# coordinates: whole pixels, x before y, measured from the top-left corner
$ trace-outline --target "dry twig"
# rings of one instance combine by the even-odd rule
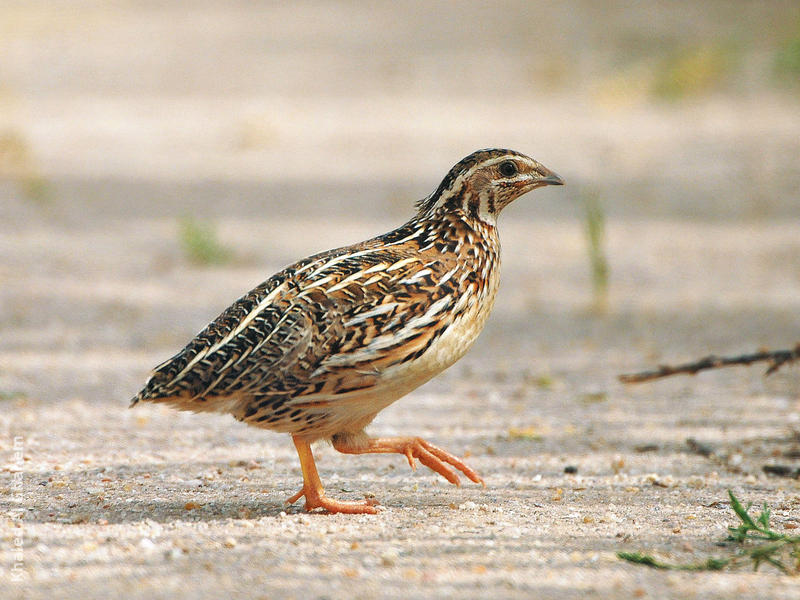
[[[693,362],[676,365],[661,365],[656,369],[629,374],[623,374],[618,377],[622,383],[637,383],[678,374],[695,374],[699,371],[737,365],[748,365],[758,362],[767,362],[771,364],[764,375],[769,375],[775,372],[784,365],[800,359],[800,342],[792,350],[765,351],[765,350],[754,353],[730,357],[720,357],[713,355],[708,356]]]

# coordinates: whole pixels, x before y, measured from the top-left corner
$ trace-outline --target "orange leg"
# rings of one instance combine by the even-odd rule
[[[357,502],[350,502],[333,500],[326,496],[317,471],[309,442],[293,435],[293,440],[299,456],[304,482],[303,488],[296,494],[287,500],[287,504],[292,504],[304,496],[306,500],[305,509],[309,511],[315,508],[324,508],[328,513],[369,514],[378,514],[373,501]]]
[[[369,438],[367,444],[353,443],[353,437],[333,438],[334,448],[343,453],[353,454],[376,453],[397,453],[405,455],[412,469],[416,471],[415,457],[424,465],[441,475],[451,483],[459,486],[461,481],[451,465],[465,474],[471,481],[485,485],[483,479],[460,459],[440,448],[418,437]]]

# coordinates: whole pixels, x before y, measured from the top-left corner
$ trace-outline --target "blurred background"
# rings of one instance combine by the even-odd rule
[[[795,343],[800,327],[800,7],[796,1],[620,2],[199,2],[7,0],[0,7],[0,387],[5,395],[78,396],[121,402],[135,392],[150,366],[170,355],[236,297],[291,260],[392,229],[411,215],[413,202],[431,192],[453,163],[479,147],[510,147],[532,155],[567,179],[567,187],[536,192],[513,205],[501,219],[505,269],[497,316],[470,360],[489,361],[500,372],[531,368],[534,373],[595,367],[610,378],[611,370],[656,359],[665,349],[682,354]]]
[[[617,374],[706,356],[794,347],[800,340],[800,2],[793,0],[299,2],[108,0],[0,0],[0,454],[0,472],[25,472],[25,486],[8,487],[9,475],[0,476],[0,514],[19,509],[14,531],[22,531],[31,598],[84,597],[247,597],[284,588],[281,597],[590,597],[738,597],[796,597],[790,580],[759,574],[675,578],[623,565],[613,553],[657,547],[677,552],[679,564],[726,552],[716,545],[732,522],[724,490],[734,489],[743,502],[769,502],[780,527],[797,527],[800,386],[797,365],[765,379],[760,367],[720,370],[636,386],[620,385]],[[216,415],[181,414],[156,406],[125,409],[153,366],[172,355],[232,301],[287,264],[311,254],[389,231],[411,217],[414,201],[432,192],[453,164],[479,147],[509,147],[533,156],[567,180],[565,187],[537,190],[507,207],[499,222],[504,264],[495,311],[473,349],[451,369],[381,413],[369,429],[375,435],[422,435],[461,455],[486,478],[488,488],[447,486],[422,468],[414,477],[397,457],[344,458],[324,446],[315,451],[325,483],[346,499],[371,491],[391,510],[378,520],[307,518],[282,504],[299,480],[298,460],[288,440]],[[0,565],[19,561],[9,543]],[[785,478],[764,473],[778,461]]]

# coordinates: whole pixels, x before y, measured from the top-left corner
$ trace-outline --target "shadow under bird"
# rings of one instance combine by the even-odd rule
[[[474,482],[483,484],[482,478],[459,458],[418,437],[371,438],[363,430],[381,410],[456,362],[470,347],[482,329],[491,310],[499,284],[499,241],[495,222],[500,211],[518,197],[541,186],[564,184],[560,177],[524,154],[504,149],[488,149],[476,151],[456,164],[433,193],[416,204],[416,215],[396,230],[363,242],[317,254],[285,268],[236,301],[174,356],[157,367],[131,405],[144,401],[165,403],[181,410],[229,413],[250,425],[291,434],[299,456],[303,477],[303,488],[286,502],[292,503],[304,496],[306,510],[321,508],[331,513],[376,513],[375,501],[351,502],[329,498],[324,492],[309,445],[316,440],[329,439],[336,450],[347,454],[403,453],[413,469],[417,460],[459,486],[458,470]]]

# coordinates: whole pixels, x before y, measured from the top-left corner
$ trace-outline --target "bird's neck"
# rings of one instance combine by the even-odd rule
[[[464,219],[469,222],[476,221],[492,227],[496,227],[496,218],[501,206],[492,191],[485,187],[476,190],[468,179],[458,178],[451,186],[443,187],[447,180],[431,195],[417,203],[418,217],[433,219],[446,219],[453,216]]]
[[[495,262],[499,259],[500,245],[496,227],[477,218],[473,218],[459,210],[443,214],[428,215],[419,214],[401,228],[407,236],[413,236],[417,241],[420,251],[428,251],[437,253],[443,256],[453,255],[470,262],[487,260]]]

